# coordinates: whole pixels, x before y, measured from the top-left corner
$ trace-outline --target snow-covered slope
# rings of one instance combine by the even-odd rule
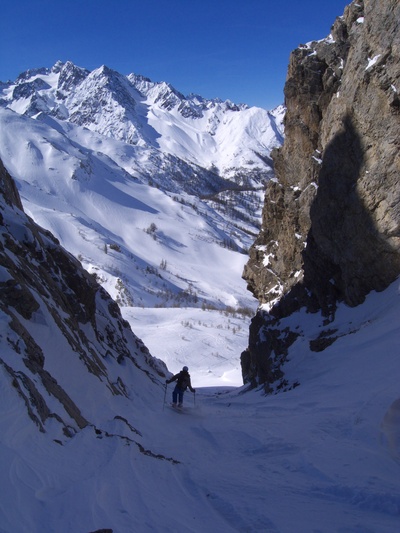
[[[282,106],[271,112],[258,108],[250,108],[244,104],[236,105],[228,101],[206,100],[196,95],[185,97],[166,82],[156,83],[134,73],[126,77],[104,66],[89,72],[68,62],[64,64],[59,61],[53,68],[34,70],[21,74],[17,80],[0,86],[0,104],[21,114],[36,117],[39,112],[82,126],[101,134],[135,146],[146,148],[152,153],[152,148],[218,174],[242,182],[243,175],[250,174],[254,183],[260,183],[271,174],[271,166],[268,160],[270,151],[282,142],[283,129],[282,125],[283,111]]]
[[[4,109],[0,111],[0,153],[8,170],[16,179],[24,207],[37,223],[52,231],[67,249],[75,255],[91,273],[96,274],[99,280],[115,298],[128,305],[140,306],[171,305],[175,298],[197,305],[230,306],[246,306],[251,300],[239,275],[246,258],[240,251],[250,243],[252,238],[248,231],[257,222],[252,213],[242,215],[243,229],[236,228],[231,220],[223,218],[217,211],[197,197],[184,192],[172,194],[139,182],[111,159],[106,152],[114,151],[114,159],[122,159],[130,147],[118,141],[107,139],[79,127],[66,125],[48,117],[35,120]],[[105,147],[103,152],[94,149],[97,143]]]

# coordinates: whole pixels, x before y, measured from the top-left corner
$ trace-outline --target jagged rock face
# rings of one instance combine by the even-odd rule
[[[334,312],[336,302],[342,300],[352,306],[360,304],[370,290],[382,290],[400,274],[400,137],[400,70],[400,4],[391,0],[353,1],[345,10],[344,16],[336,20],[327,39],[301,46],[291,54],[285,90],[286,117],[284,146],[273,154],[277,179],[267,187],[264,207],[262,229],[250,252],[250,259],[243,272],[249,288],[274,317],[284,316],[303,304],[313,311],[320,309],[327,317]],[[250,335],[252,345],[260,342],[260,326],[254,325]],[[261,310],[263,329],[268,320],[275,320]],[[258,373],[256,364],[253,371],[244,378],[251,381]],[[251,348],[243,357],[252,361]]]
[[[284,294],[305,275],[306,282],[318,296],[319,303],[323,306],[327,287],[318,288],[314,277],[334,278],[334,294],[351,305],[359,304],[368,291],[385,287],[399,273],[399,146],[400,102],[397,89],[400,85],[398,66],[399,56],[399,7],[397,3],[367,1],[364,8],[362,2],[354,2],[347,7],[343,18],[338,18],[333,27],[331,38],[300,47],[292,53],[285,88],[287,111],[285,125],[286,136],[284,146],[273,155],[277,180],[269,184],[266,193],[262,229],[253,247],[244,274],[252,291],[261,303],[273,303],[277,296]]]
[[[383,2],[365,1],[364,22],[360,22],[360,5],[354,2],[346,11],[346,26],[342,33],[348,33],[350,46],[337,97],[333,96],[323,115],[320,131],[322,162],[318,177],[319,189],[310,211],[311,227],[304,256],[305,283],[314,291],[321,306],[325,306],[329,283],[333,286],[334,295],[352,305],[360,304],[369,291],[383,289],[398,276],[400,269],[400,137],[400,102],[397,90],[400,90],[400,4],[388,0]],[[342,30],[344,22],[340,21],[338,30]]]
[[[75,368],[77,375],[81,372],[94,376],[112,396],[128,396],[124,376],[129,365],[144,372],[143,379],[156,381],[157,374],[163,378],[167,372],[164,364],[151,357],[146,347],[132,332],[127,322],[123,320],[117,305],[91,275],[84,271],[79,262],[64,250],[49,232],[39,227],[24,214],[18,192],[12,179],[0,160],[0,367],[10,381],[17,395],[24,401],[28,414],[42,432],[46,432],[46,423],[51,419],[57,421],[64,436],[71,436],[91,422],[82,412],[61,382],[66,374],[61,369]],[[59,345],[50,353],[47,338],[58,338]],[[120,368],[115,374],[115,365]],[[82,369],[77,373],[77,365]]]
[[[58,80],[57,89],[57,97],[61,99],[66,98],[69,92],[75,88],[90,74],[88,70],[75,66],[72,62],[68,61],[64,64],[58,63],[53,70],[57,71],[59,67],[60,76]]]

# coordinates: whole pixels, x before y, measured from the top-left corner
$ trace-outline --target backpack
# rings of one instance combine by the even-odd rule
[[[190,384],[190,374],[186,372],[182,371],[179,374],[177,381],[177,384],[180,389],[184,391],[185,391]]]

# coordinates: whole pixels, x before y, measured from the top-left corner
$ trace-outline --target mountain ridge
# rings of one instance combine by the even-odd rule
[[[59,61],[51,68],[42,68],[29,70],[19,76],[16,81],[4,83],[0,102],[3,107],[8,107],[22,114],[34,116],[41,112],[69,121],[130,144],[160,149],[164,152],[205,168],[217,170],[222,177],[234,178],[234,167],[242,174],[260,174],[258,181],[264,176],[264,181],[271,176],[271,164],[258,157],[258,153],[268,157],[270,151],[281,143],[283,138],[282,120],[284,111],[282,107],[269,111],[218,99],[207,100],[197,95],[184,96],[167,82],[153,82],[141,75],[132,74],[124,76],[104,65],[92,71],[78,67],[68,60],[65,64]],[[242,126],[235,116],[234,128],[248,130],[257,114],[266,125],[262,130],[257,131],[258,139],[253,135],[246,134],[246,143],[233,135],[229,123],[233,120],[229,113],[244,113],[246,123]],[[224,125],[222,135],[227,138],[225,145],[213,138]],[[214,157],[203,157],[209,151],[214,152]],[[178,144],[186,139],[184,150]],[[165,129],[160,132],[160,121]],[[202,150],[198,148],[197,143],[204,146]],[[173,140],[174,135],[178,135],[177,142]]]
[[[64,246],[104,283],[108,292],[121,303],[140,305],[165,305],[180,294],[194,305],[192,294],[197,294],[197,305],[248,307],[254,300],[240,281],[218,283],[211,272],[213,288],[207,290],[206,271],[214,272],[213,252],[200,250],[207,241],[225,249],[224,255],[238,254],[240,264],[259,228],[263,187],[273,174],[269,150],[282,141],[281,108],[276,117],[264,110],[204,99],[196,95],[188,100],[168,84],[152,82],[143,76],[131,75],[131,80],[105,66],[90,72],[72,64],[58,62],[50,69],[44,68],[28,71],[2,89],[0,112],[0,154],[6,167],[16,180],[26,211],[41,225],[52,231]],[[143,231],[152,241],[149,254],[141,250]],[[181,266],[182,259],[191,253],[193,242],[196,249],[195,258],[188,257],[186,266]],[[258,141],[261,134],[270,144]],[[235,269],[238,262],[236,257],[231,263]],[[119,220],[117,210],[126,214]],[[90,252],[85,245],[92,242]]]

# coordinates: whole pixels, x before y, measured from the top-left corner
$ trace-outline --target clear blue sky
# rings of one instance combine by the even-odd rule
[[[6,0],[0,8],[0,81],[13,80],[27,68],[50,67],[58,60],[70,60],[79,66],[92,70],[104,64],[124,74],[134,72],[148,77],[154,81],[167,81],[184,94],[197,93],[207,98],[217,97],[270,109],[283,102],[283,90],[290,52],[300,44],[327,36],[336,17],[341,15],[350,0]]]

